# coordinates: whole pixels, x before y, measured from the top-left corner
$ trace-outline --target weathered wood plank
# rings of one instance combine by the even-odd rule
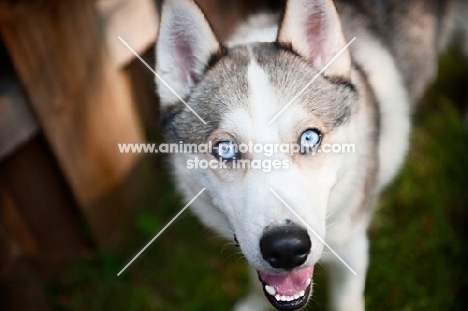
[[[39,255],[39,247],[36,239],[30,229],[29,226],[24,218],[21,214],[18,207],[11,196],[7,192],[3,184],[0,181],[0,219],[16,239],[23,253],[29,257],[33,257]]]
[[[35,138],[17,151],[17,152],[0,163],[0,218],[19,244],[24,254],[45,264],[56,263],[66,259],[70,259],[87,251],[88,244],[80,227],[80,220],[74,200],[48,147],[43,137],[39,136]]]
[[[154,43],[157,36],[159,23],[155,5],[153,0],[98,0],[96,4],[103,27],[103,31],[105,36],[108,49],[114,61],[118,67],[122,67],[128,64],[134,59],[134,55],[127,49],[117,37],[120,36],[138,53],[142,53]]]
[[[53,310],[41,288],[38,281],[29,265],[21,254],[18,246],[0,222],[0,248],[2,251],[0,254],[0,310],[28,311],[29,310],[46,311]]]
[[[36,119],[32,114],[19,85],[10,80],[0,80],[0,161],[8,155],[15,151],[20,146],[36,134],[39,129]]]
[[[159,130],[159,99],[155,90],[154,74],[138,59],[136,59],[123,69],[129,84],[132,91],[132,96],[133,100],[136,104],[136,109],[138,110],[145,128],[149,133],[153,133]],[[153,68],[155,65],[155,51],[154,47],[152,47],[140,54],[140,55],[145,62]]]
[[[13,67],[4,46],[0,39],[0,130],[0,160],[11,153],[38,132],[39,126],[28,105],[27,100],[19,85],[15,76]]]
[[[101,34],[99,21],[92,0],[44,1],[35,0],[25,1],[0,2],[0,34],[34,110],[61,168],[86,219],[99,243],[105,245],[110,235],[115,232],[118,222],[112,217],[101,217],[105,215],[124,215],[123,206],[96,206],[94,202],[98,201],[107,193],[113,190],[132,169],[141,156],[132,154],[119,154],[117,144],[131,142],[138,143],[143,141],[140,124],[132,106],[130,93],[123,80],[122,74],[117,71],[105,47],[105,40]]]

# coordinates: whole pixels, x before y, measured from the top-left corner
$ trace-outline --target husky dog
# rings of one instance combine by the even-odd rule
[[[330,268],[330,305],[333,310],[364,310],[364,292],[368,255],[367,229],[377,195],[394,177],[403,163],[408,147],[411,111],[436,71],[438,54],[457,27],[455,12],[467,12],[466,6],[457,8],[458,2],[430,0],[335,0],[287,0],[283,14],[262,14],[249,18],[227,42],[220,42],[198,5],[193,0],[166,0],[162,7],[159,35],[156,47],[157,62],[156,71],[167,84],[157,81],[162,115],[162,127],[167,140],[174,143],[211,144],[216,147],[209,152],[172,154],[171,159],[177,187],[188,202],[203,188],[207,189],[190,206],[203,224],[236,241],[251,267],[253,287],[251,293],[233,308],[237,310],[265,310],[272,306],[279,310],[295,310],[305,306],[312,292],[314,266],[321,260]],[[246,143],[261,144],[296,144],[319,152],[275,152],[272,156],[235,148]],[[288,161],[288,167],[268,171],[235,165],[241,160],[269,160]],[[322,145],[354,144],[355,153],[320,153]],[[222,161],[226,165],[216,168],[188,168],[187,163],[195,160]]]

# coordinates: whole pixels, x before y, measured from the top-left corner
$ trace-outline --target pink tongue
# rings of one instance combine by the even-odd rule
[[[292,296],[301,292],[301,291],[306,289],[306,284],[307,280],[311,278],[314,270],[314,266],[296,271],[290,272],[286,274],[270,274],[259,272],[260,279],[267,285],[271,286],[275,289],[277,294],[287,296]]]

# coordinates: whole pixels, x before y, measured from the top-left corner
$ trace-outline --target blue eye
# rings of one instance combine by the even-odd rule
[[[236,157],[237,153],[236,149],[236,145],[231,141],[222,141],[217,143],[213,153],[217,157],[221,158],[225,160],[231,160]]]
[[[300,140],[301,150],[302,152],[306,152],[312,149],[317,147],[320,144],[321,140],[321,134],[318,130],[314,129],[309,129],[302,133]]]

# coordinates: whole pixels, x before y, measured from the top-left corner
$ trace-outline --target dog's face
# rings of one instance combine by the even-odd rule
[[[352,142],[349,117],[360,99],[355,87],[350,81],[350,63],[348,54],[344,53],[322,74],[318,73],[338,52],[344,44],[334,6],[326,2],[321,4],[294,2],[289,4],[278,34],[278,42],[255,43],[224,49],[216,39],[202,13],[192,1],[167,1],[163,8],[160,33],[157,48],[157,72],[187,103],[206,123],[206,125],[162,83],[157,84],[164,116],[163,123],[166,136],[170,142],[215,146],[206,152],[173,155],[177,178],[184,184],[197,189],[206,188],[207,197],[216,209],[197,213],[201,218],[222,219],[234,233],[240,248],[251,265],[257,269],[268,299],[277,309],[292,310],[304,306],[310,294],[313,270],[323,251],[331,191],[338,181],[346,160],[345,155],[319,151],[322,146]],[[225,166],[193,167],[202,160],[213,163],[223,162]],[[243,151],[241,146],[263,146],[262,153],[253,147]],[[204,221],[213,227],[222,226],[214,221]],[[318,18],[315,24],[304,22],[311,18]],[[280,145],[290,146],[290,150],[281,149]],[[298,146],[301,150],[292,150],[291,146]],[[204,216],[203,212],[217,215]],[[303,16],[304,9],[309,15]],[[304,88],[314,78],[313,83]]]

